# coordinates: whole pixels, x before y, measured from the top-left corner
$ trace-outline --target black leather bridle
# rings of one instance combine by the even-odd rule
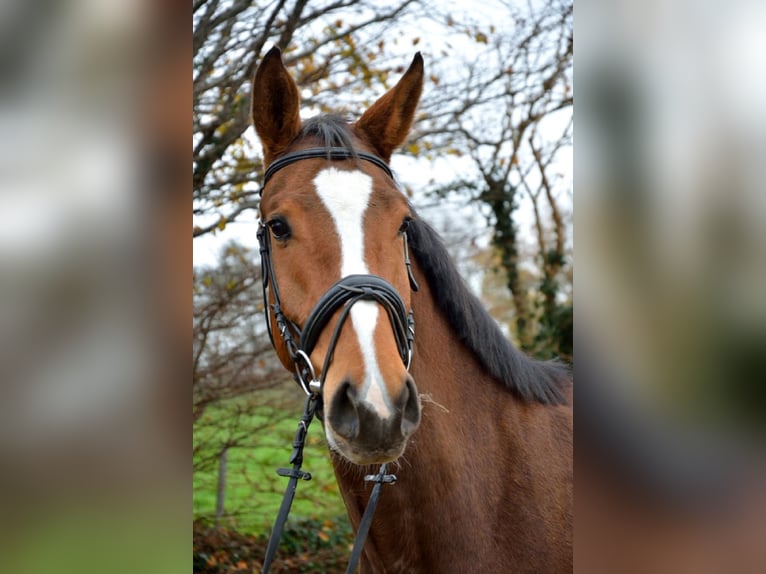
[[[276,349],[275,338],[271,322],[272,314],[279,335],[295,368],[294,378],[308,397],[295,437],[290,461],[292,469],[279,468],[278,473],[290,479],[269,541],[262,572],[267,573],[275,555],[299,479],[310,480],[312,475],[301,470],[305,437],[314,415],[320,410],[325,377],[332,360],[341,330],[354,304],[362,300],[373,301],[384,308],[391,324],[401,360],[409,371],[414,340],[414,321],[412,311],[407,309],[400,295],[392,285],[379,276],[366,274],[343,277],[329,288],[315,305],[302,327],[287,317],[284,312],[271,256],[271,232],[261,216],[257,235],[260,247],[264,309],[268,331],[272,344]],[[265,173],[261,195],[272,176],[285,167],[305,159],[324,158],[329,161],[355,159],[369,162],[380,168],[395,182],[391,169],[381,158],[365,152],[339,147],[318,147],[288,153],[271,163]],[[384,463],[377,474],[365,476],[365,480],[375,483],[356,537],[347,572],[355,571],[370,526],[382,485],[396,482],[396,476],[387,473]],[[332,333],[329,347],[318,379],[309,357],[321,334],[339,309],[340,314]],[[403,230],[404,258],[412,290],[417,292],[418,286],[411,271],[406,230]],[[269,302],[269,289],[273,302]]]
[[[271,256],[271,232],[261,216],[257,236],[260,248],[264,310],[268,330],[272,345],[276,347],[269,314],[273,314],[278,332],[295,367],[294,378],[308,396],[321,393],[325,375],[330,364],[341,329],[353,305],[362,300],[373,300],[385,309],[393,330],[400,356],[405,365],[409,369],[414,339],[414,321],[412,312],[407,310],[401,297],[394,287],[384,279],[375,275],[351,275],[342,278],[329,288],[314,306],[302,328],[284,314],[282,303]],[[272,176],[281,169],[298,161],[313,158],[324,158],[330,160],[358,159],[370,162],[382,168],[393,181],[393,175],[388,165],[376,156],[365,152],[336,147],[324,148],[311,148],[290,153],[274,161],[266,171],[261,193]],[[309,358],[320,335],[338,309],[343,309],[336,325],[320,376],[317,378]],[[417,292],[418,286],[412,273],[405,229],[403,233],[404,243],[404,259],[412,290]],[[269,303],[268,294],[270,288],[274,303]]]

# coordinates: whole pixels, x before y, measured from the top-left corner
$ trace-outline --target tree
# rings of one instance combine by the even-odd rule
[[[273,352],[263,316],[263,301],[260,276],[260,265],[252,262],[254,254],[241,246],[230,244],[223,250],[219,264],[214,268],[196,269],[194,273],[193,360],[193,417],[197,422],[209,405],[248,394],[253,391],[271,388],[289,378]]]
[[[322,110],[336,109],[345,96],[357,98],[375,84],[375,93],[385,86],[392,67],[385,57],[386,38],[394,25],[401,25],[416,1],[401,0],[383,5],[374,1],[352,0],[296,1],[279,0],[269,3],[261,3],[250,0],[195,0],[193,6],[193,195],[195,223],[193,233],[195,237],[223,228],[246,210],[257,206],[255,195],[262,166],[259,154],[244,134],[250,124],[249,103],[250,80],[265,46],[271,41],[282,49],[285,61],[295,75],[303,96],[304,105]]]
[[[441,196],[461,188],[483,207],[492,228],[492,244],[498,255],[499,265],[504,271],[515,314],[515,335],[522,348],[541,357],[562,356],[573,359],[572,327],[570,223],[565,208],[572,188],[556,174],[557,165],[572,142],[572,60],[573,56],[572,3],[566,0],[547,0],[528,11],[509,7],[514,31],[510,33],[497,33],[493,25],[486,33],[478,29],[465,30],[487,46],[478,59],[483,66],[467,66],[468,76],[442,88],[440,96],[425,107],[430,112],[421,124],[417,139],[429,138],[432,148],[448,154],[469,156],[476,171],[461,181],[439,184],[430,191]],[[519,207],[523,198],[531,204],[536,245],[533,257],[536,270],[531,274],[523,268],[530,262],[523,252],[522,230],[518,226]]]

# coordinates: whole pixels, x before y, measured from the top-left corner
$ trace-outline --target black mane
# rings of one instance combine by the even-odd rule
[[[566,404],[562,389],[569,379],[568,368],[561,363],[537,361],[527,356],[511,344],[475,295],[471,292],[458,272],[438,234],[425,222],[415,219],[408,228],[408,240],[411,251],[426,279],[437,304],[460,339],[473,353],[487,372],[523,400],[545,404]]]

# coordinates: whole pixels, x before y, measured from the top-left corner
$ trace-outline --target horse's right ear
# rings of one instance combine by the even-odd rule
[[[252,103],[252,117],[254,126],[263,146],[265,166],[269,164],[282,153],[298,134],[301,127],[299,90],[283,64],[279,48],[275,46],[265,56],[258,67],[253,80]]]

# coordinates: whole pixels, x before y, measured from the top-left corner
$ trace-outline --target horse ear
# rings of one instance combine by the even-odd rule
[[[263,146],[265,164],[269,164],[280,155],[298,134],[301,127],[300,112],[300,98],[297,86],[283,64],[279,48],[275,46],[265,56],[258,67],[253,80],[252,103],[252,117],[254,126]]]
[[[424,66],[421,54],[417,52],[408,70],[395,86],[375,102],[362,116],[356,123],[356,128],[361,131],[375,148],[377,152],[385,161],[389,161],[393,151],[404,142],[410,130],[423,87]]]

